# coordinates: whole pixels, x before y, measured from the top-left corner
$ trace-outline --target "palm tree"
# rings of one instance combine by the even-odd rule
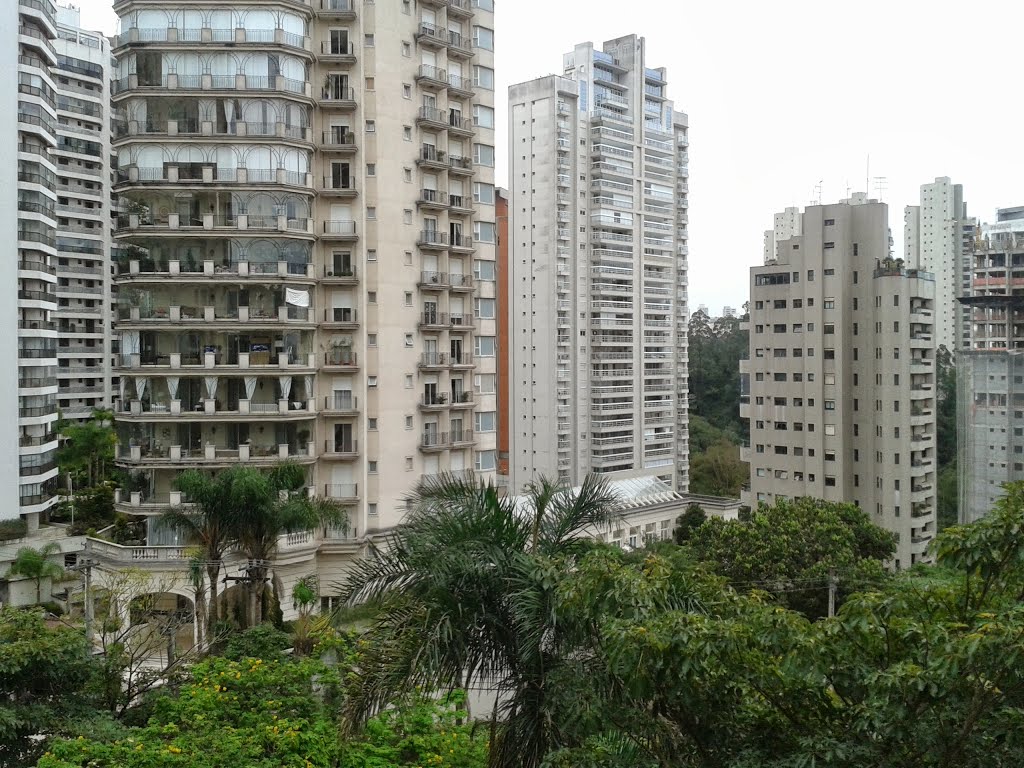
[[[64,568],[50,559],[53,555],[61,553],[60,545],[56,542],[50,542],[38,549],[27,547],[20,548],[17,552],[14,560],[8,570],[6,577],[17,576],[33,579],[36,584],[36,604],[43,603],[41,591],[43,580],[48,578],[52,581],[62,579],[66,574]]]
[[[441,691],[484,686],[496,691],[497,699],[491,717],[491,766],[538,766],[557,740],[549,718],[549,682],[564,645],[561,626],[552,619],[556,575],[593,544],[586,530],[614,519],[618,501],[603,479],[591,474],[577,490],[541,478],[522,498],[500,497],[494,486],[448,474],[423,481],[409,500],[411,511],[384,547],[356,565],[342,592],[348,605],[373,601],[379,608],[349,703],[349,725],[360,723],[411,690]]]
[[[208,629],[214,627],[219,618],[218,583],[223,557],[235,537],[240,513],[239,505],[245,501],[237,494],[236,481],[240,472],[253,470],[242,467],[229,469],[213,477],[196,470],[188,470],[179,475],[176,485],[187,501],[187,506],[168,509],[160,517],[160,524],[177,532],[198,546],[200,554],[198,559],[204,563],[210,586],[209,608],[206,612]]]
[[[332,500],[318,497],[310,498],[301,492],[306,483],[305,472],[301,466],[287,462],[266,473],[250,469],[240,471],[236,480],[236,489],[246,501],[240,507],[235,540],[239,549],[249,561],[246,583],[249,589],[249,621],[252,626],[262,623],[262,603],[271,562],[276,554],[280,537],[284,534],[310,530],[325,525],[347,528],[347,515],[343,507]]]

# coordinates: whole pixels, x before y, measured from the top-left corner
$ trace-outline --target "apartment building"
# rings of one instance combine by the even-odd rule
[[[763,262],[767,264],[775,259],[779,242],[783,241],[802,234],[802,213],[798,207],[787,207],[785,210],[774,215],[773,229],[764,231]]]
[[[856,503],[876,522],[899,536],[893,565],[904,568],[927,558],[927,548],[935,532],[936,498],[935,436],[935,290],[932,276],[891,257],[887,206],[861,195],[837,204],[810,206],[801,215],[801,234],[777,241],[775,258],[750,270],[750,355],[741,364],[741,416],[750,421],[750,446],[742,449],[742,458],[751,464],[750,486],[743,499],[750,505],[801,496]]]
[[[668,97],[667,70],[648,66],[645,39],[631,35],[602,44],[581,43],[563,57],[563,74],[514,85],[509,93],[510,245],[511,380],[510,473],[514,493],[541,474],[577,485],[588,472],[608,474],[614,478],[658,478],[680,493],[688,490],[687,329],[688,181],[688,121]]]
[[[904,207],[904,258],[907,265],[929,272],[935,276],[936,294],[936,334],[937,346],[944,346],[952,352],[966,345],[969,329],[969,319],[957,301],[969,285],[974,222],[967,216],[962,185],[952,184],[949,177],[939,177],[932,183],[922,185],[920,189],[920,205]]]
[[[10,430],[0,441],[0,486],[8,495],[0,509],[0,519],[24,517],[32,529],[38,525],[39,519],[55,502],[57,394],[57,322],[56,266],[58,257],[57,210],[57,93],[52,72],[58,62],[54,41],[57,36],[55,8],[49,0],[20,0],[1,4],[0,30],[10,57],[0,77],[0,87],[10,108],[0,112],[0,159],[8,174],[7,182],[0,185],[0,212],[9,250],[0,263],[8,299],[0,302],[0,354],[6,360],[0,382],[6,416],[1,421]]]
[[[119,460],[133,477],[121,508],[142,515],[182,501],[173,480],[185,468],[221,469],[236,465],[269,466],[287,458],[307,467],[311,492],[345,503],[355,536],[392,527],[405,511],[404,497],[424,475],[472,470],[489,479],[496,468],[494,29],[492,0],[435,0],[365,3],[348,0],[262,0],[258,2],[123,0],[115,4],[123,31],[114,44],[119,70],[112,97],[121,129],[114,139],[121,214],[115,235],[123,255],[117,274],[120,354],[118,412]]]
[[[100,34],[80,29],[79,11],[73,7],[57,7],[57,64],[52,73],[57,93],[57,145],[54,157],[57,171],[57,198],[56,320],[59,339],[57,349],[58,406],[63,419],[74,420],[89,419],[96,408],[111,408],[111,277],[110,270],[111,228],[110,113],[109,100],[110,50],[108,40]]]
[[[969,345],[959,353],[957,361],[958,419],[959,520],[963,523],[973,522],[987,514],[1002,493],[1003,483],[1024,480],[1024,207],[998,209],[995,223],[984,225],[973,249],[970,287],[960,300],[970,322]]]

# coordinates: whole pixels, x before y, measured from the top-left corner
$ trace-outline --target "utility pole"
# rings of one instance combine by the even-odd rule
[[[830,567],[829,572],[828,597],[828,617],[831,618],[835,616],[835,610],[836,590],[838,582],[835,569]]]
[[[86,638],[91,648],[92,636],[93,613],[92,592],[92,568],[98,564],[87,557],[85,560],[68,570],[84,572],[84,579],[85,583],[84,594],[84,621]]]

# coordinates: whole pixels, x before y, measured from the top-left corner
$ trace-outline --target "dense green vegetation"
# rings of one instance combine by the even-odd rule
[[[939,530],[956,523],[958,519],[958,457],[956,368],[953,355],[941,346],[936,355],[936,395],[937,443],[936,450],[938,466],[937,493],[937,526]]]
[[[748,353],[748,332],[740,330],[740,320],[735,318],[710,319],[703,311],[692,314],[689,326],[689,333],[690,489],[692,493],[719,496],[736,497],[748,479],[749,468],[739,457],[739,446],[748,433],[748,425],[739,416],[740,393],[739,388],[739,360]]]
[[[488,488],[445,477],[421,487],[407,522],[377,556],[364,562],[344,588],[368,622],[359,633],[339,632],[322,619],[306,629],[315,642],[308,655],[281,651],[297,638],[264,625],[231,637],[224,651],[178,671],[122,711],[102,707],[105,666],[87,653],[79,628],[47,623],[34,611],[0,610],[0,763],[45,768],[132,768],[236,765],[358,768],[439,765],[469,768],[655,768],[794,768],[798,766],[1015,766],[1024,762],[1024,539],[1024,484],[1011,486],[988,519],[942,531],[933,545],[938,564],[891,575],[878,566],[892,552],[892,539],[852,506],[805,500],[760,509],[744,521],[703,520],[693,508],[682,517],[677,539],[628,553],[585,538],[584,528],[616,519],[616,504],[601,481],[591,478],[577,497],[543,482],[518,509]],[[458,690],[496,691],[497,704],[477,712]],[[824,619],[830,575],[838,576],[838,614]]]

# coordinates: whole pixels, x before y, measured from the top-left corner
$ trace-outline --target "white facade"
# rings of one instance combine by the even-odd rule
[[[585,42],[563,57],[563,74],[512,86],[509,97],[510,239],[510,476],[514,493],[541,474],[576,484],[590,471],[618,478],[660,478],[681,493],[688,489],[687,338],[687,226],[688,152],[687,119],[667,98],[667,72],[647,67],[644,39],[631,35],[607,42],[600,48]]]
[[[122,214],[116,235],[125,256],[118,275],[120,347],[119,460],[139,481],[124,511],[152,514],[177,501],[173,480],[184,467],[223,468],[241,463],[268,466],[287,458],[307,467],[311,492],[345,503],[355,535],[391,528],[404,516],[406,496],[424,475],[475,470],[489,480],[496,470],[496,332],[493,69],[493,0],[427,0],[417,3],[363,3],[352,0],[270,0],[254,8],[245,2],[125,0],[116,4],[123,30],[114,47],[120,69],[113,99],[123,131],[115,138]]]
[[[879,525],[898,534],[894,566],[905,567],[928,558],[927,549],[936,529],[934,282],[928,273],[905,268],[889,256],[890,243],[886,205],[858,196],[838,204],[808,207],[802,215],[801,234],[777,242],[776,258],[750,271],[750,355],[741,365],[741,416],[750,421],[750,445],[741,449],[742,460],[750,462],[750,486],[743,499],[749,506],[802,495],[857,504]]]
[[[932,273],[935,277],[936,297],[936,332],[937,344],[952,352],[964,345],[965,319],[956,299],[962,294],[969,272],[970,251],[964,248],[963,228],[967,218],[962,185],[953,185],[949,177],[938,177],[934,182],[920,186],[920,205],[906,207],[904,211],[904,256],[906,265]]]
[[[764,231],[763,263],[767,263],[776,257],[777,243],[802,234],[802,213],[798,207],[788,207],[783,211],[775,214],[773,229]]]
[[[1,4],[0,27],[10,59],[0,78],[8,107],[0,118],[0,148],[9,176],[1,194],[0,208],[7,224],[8,257],[1,259],[8,299],[0,302],[0,352],[5,358],[0,383],[8,412],[2,422],[11,430],[0,441],[5,446],[0,461],[0,484],[9,495],[0,508],[0,518],[16,518],[20,513],[34,528],[40,516],[56,502],[53,485],[56,474],[57,369],[56,266],[58,256],[57,205],[57,94],[52,72],[57,63],[55,8],[48,0],[23,0]]]
[[[110,44],[101,34],[81,30],[78,9],[59,7],[56,42],[58,63],[53,72],[57,88],[58,136],[57,157],[58,229],[57,290],[58,358],[58,403],[63,419],[89,419],[96,408],[111,408],[111,291],[110,258],[112,217],[110,157]]]

